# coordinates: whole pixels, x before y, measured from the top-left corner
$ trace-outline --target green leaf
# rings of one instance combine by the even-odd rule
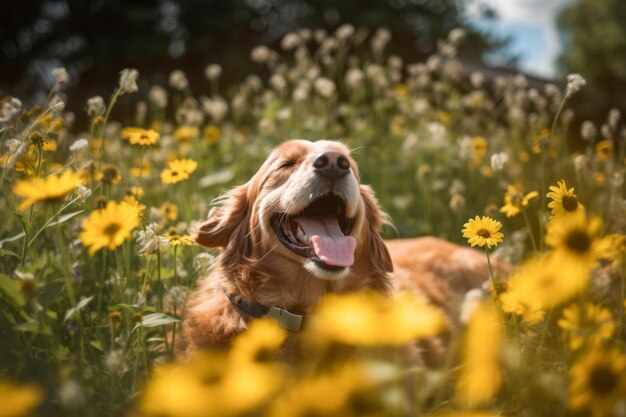
[[[20,290],[19,285],[19,280],[13,279],[6,275],[0,273],[0,293],[5,297],[12,303],[15,308],[18,308],[24,306],[25,302],[23,295]]]
[[[52,328],[48,325],[41,326],[38,322],[34,321],[26,322],[16,326],[16,330],[23,332],[25,332],[50,336],[52,335]]]
[[[25,234],[23,231],[11,237],[0,240],[0,248],[2,248],[4,243],[8,242],[12,242],[21,238],[25,236]]]
[[[101,352],[104,352],[104,348],[101,342],[96,340],[90,342],[90,345],[96,349]]]
[[[21,224],[22,228],[25,233],[29,231],[31,226],[27,216],[21,213],[12,210],[12,214],[16,216]]]
[[[173,323],[180,322],[180,319],[173,317],[163,313],[152,313],[147,315],[143,316],[141,323],[136,325],[133,331],[141,326],[146,327],[154,327]]]
[[[16,252],[6,249],[2,249],[0,244],[0,256],[13,256],[18,258],[19,260],[20,258],[20,257]]]
[[[56,221],[49,223],[45,228],[49,228],[63,223],[69,220],[79,214],[85,211],[83,210],[79,210],[77,211],[65,214],[59,217]]]
[[[57,300],[59,296],[65,287],[65,282],[61,280],[59,281],[53,281],[47,284],[39,291],[38,300],[39,304],[46,310],[53,302]]]
[[[89,297],[83,298],[77,303],[76,307],[69,309],[66,313],[64,320],[64,322],[71,318],[78,312],[82,309],[89,304],[89,303],[94,297],[95,296],[91,296]]]

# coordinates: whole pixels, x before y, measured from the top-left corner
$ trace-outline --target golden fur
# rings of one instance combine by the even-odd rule
[[[370,187],[361,184],[357,165],[349,155],[349,149],[339,142],[291,140],[276,148],[249,182],[228,192],[195,234],[197,242],[205,246],[223,248],[218,264],[189,299],[184,325],[184,350],[191,352],[198,349],[227,347],[234,336],[246,328],[250,318],[230,303],[223,291],[266,305],[307,313],[311,312],[324,294],[368,290],[377,291],[391,295],[398,291],[410,291],[444,310],[454,323],[462,296],[470,289],[479,286],[487,277],[486,259],[482,253],[431,237],[383,241],[378,231],[388,218],[380,209]],[[350,162],[350,174],[331,186],[346,200],[346,213],[355,220],[351,235],[357,239],[353,266],[340,274],[329,275],[283,245],[270,226],[270,217],[277,212],[299,212],[317,192],[324,193],[311,167],[316,157],[325,152],[344,154]]]

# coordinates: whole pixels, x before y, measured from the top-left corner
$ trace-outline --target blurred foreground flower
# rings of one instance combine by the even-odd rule
[[[576,213],[578,214],[553,219],[547,226],[546,244],[554,249],[555,253],[563,256],[569,258],[569,262],[581,262],[591,267],[596,261],[606,255],[609,251],[610,239],[598,237],[598,234],[602,227],[602,220],[597,217],[587,219],[583,212]]]
[[[238,415],[258,409],[271,399],[282,384],[283,377],[282,366],[266,359],[274,357],[286,336],[285,332],[274,321],[261,319],[253,322],[248,330],[237,337],[228,355],[215,352],[206,352],[193,356],[183,363],[166,365],[158,368],[140,398],[137,416],[151,416],[202,417]]]
[[[507,290],[505,294],[514,294],[516,301],[525,307],[529,314],[533,311],[550,309],[569,301],[572,297],[584,290],[587,286],[589,279],[589,269],[581,268],[579,263],[568,262],[561,257],[553,254],[544,259],[532,259],[527,261],[516,270],[509,281]],[[510,302],[506,298],[502,301]],[[506,309],[510,312],[518,312]],[[531,322],[536,321],[530,318]]]
[[[0,380],[0,397],[2,400],[2,405],[0,408],[0,417],[18,417],[30,415],[34,408],[38,406],[44,398],[43,391],[35,385],[17,385],[9,381],[4,380]]]
[[[474,407],[488,402],[499,390],[502,383],[502,375],[500,363],[500,352],[503,335],[502,324],[495,305],[489,300],[476,307],[469,321],[462,346],[462,360],[459,378],[456,386],[455,397],[458,402],[467,407]]]
[[[139,224],[139,208],[135,205],[124,202],[119,204],[113,201],[109,201],[105,208],[92,212],[90,216],[82,224],[82,231],[79,236],[82,241],[83,246],[88,247],[88,253],[92,255],[101,248],[106,247],[111,250],[121,245],[126,239],[130,237],[132,230],[136,228]]]
[[[615,330],[616,325],[612,320],[612,316],[609,310],[601,306],[587,303],[582,306],[576,304],[570,306],[563,311],[563,316],[558,322],[558,326],[566,332],[566,336],[569,340],[569,346],[572,351],[576,351],[582,347],[587,343],[591,346],[596,347],[600,346],[603,342],[611,338]]]
[[[60,200],[76,188],[80,183],[80,177],[72,171],[66,171],[58,175],[52,175],[44,179],[38,178],[37,177],[19,181],[13,188],[13,192],[17,195],[25,198],[20,204],[18,208],[21,212],[25,210],[35,203],[40,202],[55,202]]]
[[[616,403],[626,397],[626,356],[617,347],[605,350],[596,350],[588,352],[571,367],[570,374],[570,392],[569,405],[572,410],[579,410],[585,408],[591,409],[594,416],[613,416]]]
[[[370,416],[385,415],[377,401],[380,401],[374,390],[375,386],[365,371],[364,366],[355,362],[345,362],[334,369],[309,378],[301,379],[292,384],[288,388],[271,406],[269,416],[274,417],[290,416],[295,417],[318,416]]]
[[[481,217],[477,216],[473,219],[470,218],[468,222],[464,224],[463,235],[468,241],[472,247],[477,246],[483,247],[486,246],[489,250],[492,246],[496,247],[498,243],[502,242],[503,234],[499,231],[502,226],[501,223],[489,217],[485,216]]]
[[[383,295],[374,293],[360,293],[344,295],[330,295],[322,300],[316,314],[312,316],[309,328],[311,334],[315,336],[315,341],[336,342],[353,345],[372,346],[382,346],[401,345],[416,339],[434,336],[444,329],[445,321],[439,310],[420,301],[408,294],[404,294],[396,298],[389,298]]]

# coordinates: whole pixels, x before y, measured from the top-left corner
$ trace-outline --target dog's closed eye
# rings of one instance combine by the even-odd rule
[[[290,159],[285,161],[284,161],[279,165],[278,169],[281,169],[288,168],[293,166],[298,162],[294,159]]]

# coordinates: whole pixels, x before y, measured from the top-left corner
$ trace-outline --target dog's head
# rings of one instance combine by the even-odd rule
[[[357,166],[345,145],[332,141],[291,140],[276,148],[249,182],[232,190],[223,197],[219,205],[210,213],[209,218],[197,231],[196,239],[201,245],[223,248],[222,265],[235,271],[245,265],[273,264],[273,273],[280,275],[312,276],[319,279],[340,280],[354,274],[383,275],[392,270],[390,256],[378,231],[387,217],[379,208],[370,188],[361,184]]]

